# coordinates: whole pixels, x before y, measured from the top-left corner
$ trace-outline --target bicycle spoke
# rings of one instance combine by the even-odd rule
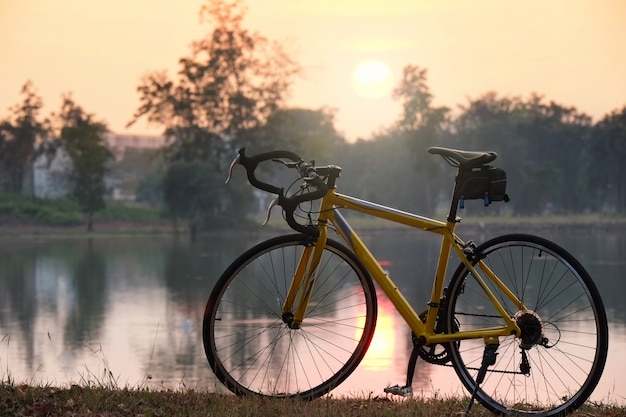
[[[511,409],[530,414],[541,411],[548,415],[557,415],[565,410],[577,407],[590,395],[598,380],[606,359],[607,341],[606,318],[596,289],[584,269],[566,252],[559,247],[543,239],[525,235],[512,235],[494,239],[478,248],[479,257],[530,310],[518,311],[514,303],[489,281],[488,286],[505,309],[523,330],[520,338],[508,337],[500,341],[495,364],[488,368],[487,375],[477,394],[478,400],[494,412],[506,412]],[[491,304],[484,290],[465,268],[460,266],[450,282],[448,309],[448,327],[469,330],[505,324],[498,312]],[[475,374],[481,364],[485,345],[479,340],[473,341],[464,340],[451,346],[453,363],[458,375],[469,390],[473,391]]]
[[[362,358],[373,335],[376,309],[374,287],[368,275],[362,270],[351,252],[334,242],[325,248],[304,320],[297,329],[292,329],[282,320],[282,310],[285,298],[302,252],[307,244],[302,236],[293,235],[270,240],[259,245],[233,264],[232,270],[227,270],[207,304],[204,329],[205,350],[210,363],[219,379],[237,393],[249,393],[273,396],[317,397],[327,392],[348,376]]]

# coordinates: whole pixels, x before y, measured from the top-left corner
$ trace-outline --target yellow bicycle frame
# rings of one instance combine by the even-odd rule
[[[290,324],[291,328],[298,328],[304,319],[308,303],[315,283],[316,273],[328,236],[328,224],[332,224],[336,231],[351,248],[375,281],[384,292],[423,345],[449,342],[465,339],[483,338],[492,343],[502,337],[522,334],[520,329],[513,318],[509,315],[486,284],[486,278],[500,289],[520,310],[526,310],[525,306],[488,267],[484,262],[478,261],[474,266],[463,252],[464,243],[455,233],[456,221],[443,222],[337,193],[333,189],[329,189],[326,195],[322,198],[317,226],[320,234],[313,244],[304,250],[283,307],[283,316],[294,315]],[[426,322],[424,323],[360,238],[337,209],[348,209],[443,236],[436,273],[430,298]],[[455,251],[458,257],[484,289],[487,296],[504,320],[505,325],[445,334],[438,333],[434,330],[451,250]]]

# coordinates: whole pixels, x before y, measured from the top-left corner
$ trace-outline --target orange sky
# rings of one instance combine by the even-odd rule
[[[374,59],[387,63],[397,83],[404,65],[411,64],[429,69],[429,87],[437,104],[454,108],[490,90],[502,95],[528,95],[534,91],[563,105],[572,105],[596,119],[626,104],[626,0],[563,0],[506,2],[498,0],[247,0],[248,12],[245,25],[270,38],[284,41],[292,55],[305,69],[305,78],[296,80],[290,105],[311,108],[327,106],[337,109],[336,126],[350,140],[369,137],[378,128],[389,125],[400,116],[400,105],[389,96],[373,99],[358,95],[351,85],[351,75],[359,62]],[[199,24],[197,13],[203,0],[0,0],[0,120],[9,115],[8,108],[20,101],[19,89],[30,78],[45,102],[43,116],[59,109],[63,92],[71,91],[76,102],[108,123],[110,130],[121,133],[139,103],[135,89],[143,73],[167,68],[172,77],[176,72],[178,58],[188,53],[190,42],[203,36],[210,28]],[[161,129],[138,123],[129,133],[160,133]]]

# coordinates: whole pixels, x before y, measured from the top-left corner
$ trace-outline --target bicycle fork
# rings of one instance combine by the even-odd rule
[[[327,237],[327,232],[325,228],[320,228],[320,235],[317,240],[304,248],[300,258],[282,309],[282,320],[291,329],[299,329],[304,319],[317,276],[318,269]]]

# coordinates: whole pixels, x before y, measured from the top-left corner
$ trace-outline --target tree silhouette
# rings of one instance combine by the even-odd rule
[[[584,156],[581,164],[584,178],[587,180],[585,189],[589,191],[589,199],[593,204],[594,210],[626,212],[626,166],[624,162],[626,158],[626,105],[620,110],[616,110],[605,116],[593,127],[588,145],[584,150]]]
[[[245,131],[255,128],[262,124],[279,108],[288,92],[292,77],[300,71],[299,66],[291,60],[280,45],[244,28],[242,24],[245,12],[242,1],[227,2],[219,0],[208,0],[200,9],[200,17],[212,26],[212,31],[204,38],[192,43],[190,56],[179,59],[178,79],[174,81],[164,72],[155,72],[144,76],[138,89],[141,104],[130,123],[142,118],[164,127],[169,143],[166,153],[168,163],[176,163],[178,167],[167,171],[166,176],[175,174],[175,178],[165,179],[166,183],[181,183],[183,173],[187,173],[189,182],[199,177],[209,178],[197,170],[225,172],[227,159],[231,158]],[[183,195],[184,201],[167,201],[168,197],[178,193],[164,195],[169,209],[186,205],[188,210],[177,209],[173,215],[184,214],[194,224],[189,227],[195,228],[198,224],[216,219],[202,219],[207,216],[230,217],[229,207],[242,205],[246,202],[225,202],[217,182],[211,181],[201,181],[205,188]],[[208,164],[210,168],[201,168],[198,163]],[[183,169],[179,164],[189,164],[189,169]],[[212,199],[204,199],[203,195],[211,195]]]
[[[402,117],[395,126],[398,133],[403,137],[414,160],[413,167],[420,176],[420,183],[425,186],[419,205],[420,210],[432,211],[436,203],[433,197],[434,193],[431,189],[432,180],[439,175],[438,161],[426,152],[429,147],[435,145],[447,123],[450,110],[446,107],[435,107],[432,103],[433,97],[427,84],[427,70],[413,65],[407,65],[403,71],[403,77],[399,85],[393,92],[394,98],[401,100],[403,107]]]
[[[36,147],[44,138],[46,131],[43,125],[38,119],[40,110],[43,104],[41,97],[37,95],[32,81],[28,80],[21,89],[21,93],[24,98],[22,103],[14,106],[9,110],[13,112],[12,117],[0,123],[0,186],[10,192],[17,193],[23,193],[25,180],[32,172],[32,163]]]
[[[72,184],[72,195],[79,203],[83,212],[86,216],[87,230],[91,231],[93,227],[93,214],[105,207],[104,196],[106,191],[104,176],[107,171],[107,165],[113,155],[108,148],[104,139],[104,135],[107,131],[106,125],[102,122],[94,121],[93,114],[88,114],[67,95],[64,98],[61,112],[58,117],[62,125],[60,133],[63,146],[70,156],[72,163],[72,172],[70,176]]]

